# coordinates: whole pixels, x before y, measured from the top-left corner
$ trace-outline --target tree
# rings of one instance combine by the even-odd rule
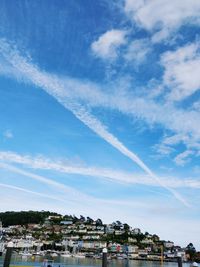
[[[73,223],[77,223],[79,220],[74,214],[73,217]]]
[[[85,221],[85,217],[82,215],[80,215],[80,222],[84,223]]]
[[[126,223],[124,223],[123,227],[124,225],[124,229],[127,233],[130,229],[130,226]]]
[[[98,226],[102,226],[103,224],[102,220],[98,218],[96,221],[96,225]]]
[[[42,212],[36,211],[21,211],[17,212],[11,211],[6,211],[8,212],[4,212],[0,213],[0,219],[2,222],[4,227],[10,226],[13,225],[25,225],[34,223],[36,224],[43,223],[47,217],[48,218],[50,216],[60,216],[62,215],[53,212],[45,211],[40,211]]]
[[[91,224],[95,221],[93,219],[88,216],[86,222],[89,224]]]
[[[189,243],[186,248],[186,254],[190,255],[189,256],[189,259],[192,261],[194,259],[196,252],[196,250],[192,243]]]

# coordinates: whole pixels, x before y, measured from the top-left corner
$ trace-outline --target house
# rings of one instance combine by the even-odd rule
[[[134,228],[131,232],[133,233],[131,234],[138,235],[136,234],[141,234],[141,230],[138,228]]]
[[[128,237],[128,243],[137,243],[137,239],[136,238]]]
[[[80,236],[78,235],[72,235],[68,236],[65,236],[65,239],[68,240],[79,240],[80,238]]]
[[[100,231],[104,231],[104,226],[96,226],[96,229]]]
[[[82,234],[87,233],[87,229],[80,229],[76,231],[79,233],[84,233]]]
[[[72,225],[73,223],[73,221],[71,220],[63,220],[59,223],[62,225]]]
[[[70,229],[62,229],[61,232],[63,234],[68,234],[72,233],[72,230]]]
[[[105,230],[107,234],[113,234],[115,230],[114,231],[114,227],[113,224],[107,224]]]
[[[38,229],[39,229],[42,227],[38,224],[33,224],[29,223],[28,225],[27,223],[27,229],[32,231]]]
[[[48,217],[48,220],[52,220],[56,219],[54,220],[60,219],[64,216],[58,215],[54,216],[54,214],[52,217],[52,215]]]
[[[152,239],[151,239],[146,238],[142,240],[141,243],[142,244],[151,245],[152,244],[153,246],[154,243]]]
[[[82,223],[82,224],[79,225],[79,229],[85,229],[86,227],[86,225]]]
[[[54,224],[53,229],[55,233],[60,233],[61,229],[61,226],[59,225],[55,225]]]
[[[89,230],[95,230],[96,229],[96,225],[92,224],[91,226],[91,224],[89,225],[84,226]]]
[[[143,258],[146,258],[148,254],[148,252],[144,249],[139,249],[138,251],[138,255]]]
[[[128,248],[128,253],[132,253],[130,254],[134,253],[137,253],[138,251],[138,246],[134,245],[129,245]]]
[[[107,245],[106,241],[94,241],[84,240],[82,244],[82,247],[86,249],[94,249],[103,248],[107,246]]]
[[[115,235],[121,235],[125,233],[125,231],[123,230],[115,230]]]
[[[121,252],[119,253],[123,252],[123,246],[121,244],[113,243],[109,243],[108,247],[111,252]]]
[[[167,241],[165,242],[164,243],[164,247],[169,249],[170,248],[174,247],[174,242]]]
[[[98,235],[85,235],[81,238],[84,240],[96,240],[100,239],[100,236]]]
[[[94,231],[87,231],[88,234],[95,234],[100,235],[104,235],[104,231],[102,231],[98,230],[100,231],[96,230]]]

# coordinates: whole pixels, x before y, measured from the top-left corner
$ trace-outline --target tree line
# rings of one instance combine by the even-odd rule
[[[2,221],[3,227],[5,227],[15,225],[24,225],[32,223],[38,224],[43,223],[45,219],[49,216],[59,216],[60,214],[54,212],[44,211],[18,211],[20,212],[12,211],[8,211],[6,212],[1,212],[0,215],[0,220]]]

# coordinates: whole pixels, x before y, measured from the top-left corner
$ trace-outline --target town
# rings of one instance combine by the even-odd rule
[[[0,213],[0,251],[2,255],[9,241],[14,243],[15,252],[22,256],[32,257],[41,256],[52,258],[59,256],[62,257],[78,257],[82,258],[86,257],[101,258],[101,253],[103,248],[108,248],[109,259],[127,259],[167,261],[175,261],[178,255],[184,261],[198,261],[199,255],[191,243],[185,248],[176,245],[171,241],[161,240],[158,235],[146,232],[142,233],[140,229],[136,227],[132,227],[125,223],[118,221],[108,224],[104,224],[101,219],[94,220],[89,217],[80,216],[80,218],[70,215],[62,215],[45,211],[39,212],[30,211],[26,212],[10,212]]]

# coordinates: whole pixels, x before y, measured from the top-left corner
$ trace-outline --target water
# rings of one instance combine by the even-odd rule
[[[102,263],[101,260],[97,259],[86,258],[80,259],[82,258],[62,258],[56,257],[58,258],[54,258],[54,262],[53,267],[101,267]],[[162,267],[160,266],[167,267],[178,267],[178,264],[174,262],[165,262],[162,266],[160,262],[147,261],[127,260],[112,260],[108,262],[108,267]],[[17,265],[21,266],[25,266],[42,267],[43,259],[42,257],[35,257],[34,262],[31,257],[29,258],[25,258],[17,256],[13,256],[11,264],[17,266]],[[3,265],[3,260],[1,256],[0,258],[0,267],[4,266]],[[188,267],[191,265],[188,263],[183,263],[183,267]]]

